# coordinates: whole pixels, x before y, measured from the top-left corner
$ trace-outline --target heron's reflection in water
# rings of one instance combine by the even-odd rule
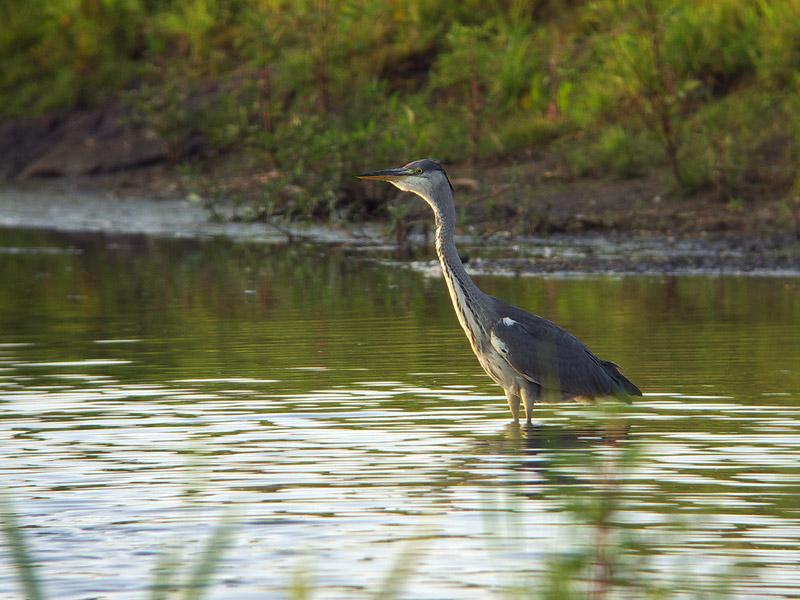
[[[562,497],[564,486],[573,486],[579,494],[583,488],[600,489],[598,481],[607,482],[611,476],[624,478],[628,462],[628,425],[572,428],[559,424],[540,424],[534,427],[522,428],[516,425],[509,425],[487,436],[476,437],[466,450],[454,455],[437,469],[437,476],[429,481],[425,493],[442,494],[442,498],[448,498],[447,491],[459,486],[479,486],[484,489],[532,498]]]
[[[487,503],[487,534],[499,552],[519,556],[529,538],[543,540],[552,535],[565,536],[559,547],[565,556],[554,554],[549,558],[552,568],[564,577],[582,581],[590,593],[589,597],[604,598],[613,587],[614,576],[619,572],[638,581],[639,571],[619,564],[619,557],[637,554],[647,546],[625,532],[620,515],[628,509],[625,484],[638,459],[637,446],[630,437],[627,423],[612,420],[602,426],[573,428],[546,424],[525,428],[510,425],[483,443],[484,456],[502,457],[503,473],[492,482],[493,493]]]
[[[501,444],[505,443],[508,453],[536,454],[542,452],[551,452],[600,446],[612,447],[627,436],[629,428],[627,424],[606,425],[593,427],[587,426],[576,428],[568,428],[561,424],[554,425],[544,424],[538,424],[532,427],[521,427],[509,423],[498,436]]]
[[[485,440],[485,449],[511,457],[532,458],[541,458],[557,453],[584,450],[610,448],[624,442],[628,436],[629,426],[625,424],[619,424],[599,426],[585,426],[570,428],[563,425],[537,424],[536,426],[523,428],[510,423],[494,436]]]

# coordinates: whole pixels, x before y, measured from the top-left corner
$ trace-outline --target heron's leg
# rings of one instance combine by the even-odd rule
[[[527,388],[522,388],[520,393],[524,402],[526,418],[526,425],[532,425],[532,415],[535,401],[537,398],[537,394],[533,391]]]
[[[505,390],[506,395],[509,408],[512,414],[514,423],[519,423],[519,416],[521,397],[517,394],[515,394],[509,390]]]

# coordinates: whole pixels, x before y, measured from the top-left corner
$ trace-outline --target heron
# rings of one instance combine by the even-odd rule
[[[531,426],[534,404],[541,399],[567,399],[588,400],[607,397],[642,396],[639,388],[626,378],[617,364],[597,357],[580,340],[563,328],[547,319],[508,304],[480,290],[468,274],[457,251],[454,238],[456,216],[452,185],[442,165],[433,159],[420,159],[402,166],[359,174],[360,179],[387,181],[399,189],[420,196],[432,209],[435,219],[435,249],[456,315],[481,366],[491,379],[503,388],[514,423],[519,424],[521,403],[525,406],[526,425]]]

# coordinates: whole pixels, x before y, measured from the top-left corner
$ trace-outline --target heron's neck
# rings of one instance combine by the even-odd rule
[[[430,203],[436,217],[436,229],[435,242],[436,250],[454,308],[461,324],[471,342],[475,347],[477,334],[485,332],[487,326],[483,321],[483,316],[486,312],[483,308],[486,296],[476,285],[466,271],[455,246],[454,233],[456,217],[454,204],[448,187],[445,193],[448,201],[436,203]]]
[[[444,209],[438,207],[434,208],[436,223],[435,248],[443,271],[445,275],[458,281],[462,287],[471,291],[479,291],[466,271],[457,251],[454,238],[455,218],[455,208],[451,206]],[[451,208],[446,215],[439,211]]]

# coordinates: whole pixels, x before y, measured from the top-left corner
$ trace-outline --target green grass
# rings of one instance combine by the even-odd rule
[[[539,452],[542,491],[565,521],[557,535],[560,541],[557,549],[544,553],[540,569],[522,568],[496,592],[499,597],[568,600],[624,598],[666,599],[671,598],[727,598],[733,595],[733,582],[754,574],[737,563],[718,564],[714,573],[698,574],[692,565],[704,558],[695,552],[675,560],[668,573],[660,573],[655,560],[665,548],[670,553],[683,545],[692,523],[674,515],[656,527],[635,527],[625,518],[626,512],[640,510],[628,500],[637,493],[628,489],[630,479],[647,464],[646,448],[626,434],[628,405],[612,402],[586,410],[569,425],[589,434],[593,445],[563,447],[557,437],[548,442],[546,436]],[[231,517],[223,517],[208,536],[200,553],[187,563],[177,552],[162,554],[155,564],[148,596],[149,600],[199,600],[208,595],[234,538],[236,523]],[[508,554],[518,557],[524,554],[525,531],[520,516],[527,498],[518,486],[506,484],[501,478],[488,484],[483,494],[487,563],[507,566]],[[44,600],[38,568],[21,523],[8,500],[1,500],[0,519],[11,564],[16,571],[21,594],[30,600]],[[425,536],[406,541],[376,587],[363,595],[378,600],[400,599],[425,557]],[[300,563],[286,584],[286,598],[304,600],[315,596],[312,567]],[[550,427],[556,437],[562,434],[561,428]],[[598,445],[598,435],[607,441]]]
[[[17,516],[10,502],[4,495],[0,495],[0,522],[9,556],[17,574],[20,589],[27,600],[40,600],[44,598],[38,576],[31,553],[28,547],[26,536],[20,524]]]
[[[234,523],[231,518],[225,517],[219,521],[207,539],[200,554],[191,562],[183,561],[177,553],[163,554],[155,566],[148,596],[149,600],[165,600],[169,598],[178,598],[182,600],[199,600],[207,595],[214,582],[214,577],[226,552],[232,543],[234,531]],[[5,496],[0,496],[0,523],[11,564],[16,572],[21,596],[28,600],[43,600],[47,597],[42,590],[38,566],[33,553],[29,547],[27,536],[11,503]]]

